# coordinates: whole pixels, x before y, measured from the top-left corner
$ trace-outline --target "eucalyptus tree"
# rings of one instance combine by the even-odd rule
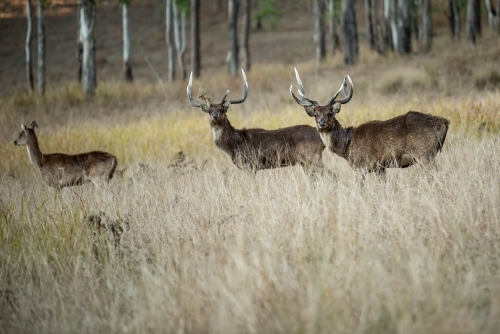
[[[459,0],[450,0],[448,1],[449,7],[449,17],[448,15],[449,20],[451,33],[453,38],[455,39],[459,39],[460,37],[460,11],[462,6],[461,5],[462,2]]]
[[[398,42],[397,49],[398,53],[403,54],[407,54],[411,53],[412,49],[412,13],[411,0],[398,0]]]
[[[94,33],[96,10],[96,0],[79,0],[80,30],[80,36],[82,43],[83,50],[82,55],[82,83],[84,91],[88,95],[94,95],[97,86],[96,67],[95,42]]]
[[[200,16],[199,18],[200,10],[200,0],[191,0],[191,11],[190,15],[191,25],[191,67],[194,77],[197,78],[201,75],[200,49],[200,22],[199,24]]]
[[[358,61],[359,55],[358,36],[356,18],[356,13],[354,4],[355,0],[342,0],[342,20],[341,22],[343,38],[344,60],[344,64],[349,65],[356,63]]]
[[[229,26],[230,50],[228,54],[227,60],[228,64],[228,70],[231,75],[236,75],[238,71],[239,66],[239,62],[238,58],[239,54],[238,38],[237,33],[238,15],[240,0],[228,0],[228,16]]]
[[[45,79],[45,52],[46,48],[45,29],[45,15],[46,4],[45,0],[38,0],[37,5],[37,13],[38,19],[37,23],[38,45],[38,58],[37,81],[38,93],[43,96],[45,93],[46,80]]]
[[[249,43],[251,20],[251,0],[242,0],[242,15],[241,22],[242,20],[241,31],[241,59],[242,65],[245,70],[249,71],[251,66],[250,57]]]
[[[123,65],[124,77],[125,81],[129,82],[133,81],[132,69],[131,60],[130,62],[131,50],[130,34],[129,23],[129,14],[130,0],[119,0],[122,8],[122,19],[123,41]]]
[[[326,57],[326,53],[325,34],[324,20],[325,4],[323,0],[313,0],[313,12],[314,30],[313,37],[314,47],[315,65],[315,69],[316,75],[319,68],[320,61]]]
[[[476,8],[474,4],[475,0],[467,0],[467,4],[466,25],[467,39],[470,43],[474,44],[476,43],[476,39],[477,33],[475,23],[475,17],[476,13],[475,12]]]
[[[420,0],[420,24],[419,35],[420,51],[427,52],[431,50],[432,44],[432,27],[431,4],[431,0]]]
[[[25,43],[25,48],[26,76],[28,87],[30,94],[34,90],[34,86],[32,66],[31,48],[32,38],[32,9],[31,0],[26,1],[27,25],[27,31]]]
[[[168,80],[171,82],[175,80],[175,55],[173,31],[173,23],[172,6],[173,0],[166,0],[166,42],[168,50]]]
[[[488,19],[490,27],[490,28],[498,34],[500,34],[500,0],[497,0],[497,2],[495,6],[492,1],[493,0],[485,0],[486,7],[488,15]]]
[[[328,16],[329,34],[329,39],[331,42],[331,49],[332,55],[335,55],[337,48],[338,43],[339,45],[335,24],[335,1],[333,0],[328,0]]]
[[[172,4],[173,19],[175,43],[178,63],[181,76],[183,80],[186,78],[186,71],[184,63],[184,57],[186,46],[186,14],[187,16],[189,2],[187,1],[176,0]]]

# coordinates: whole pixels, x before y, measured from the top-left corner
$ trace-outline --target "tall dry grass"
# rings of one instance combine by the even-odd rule
[[[454,69],[470,68],[470,61],[478,55],[467,49],[439,56],[382,59],[373,54],[356,67],[346,68],[329,59],[318,76],[314,76],[312,63],[296,63],[309,96],[324,103],[338,89],[344,74],[351,74],[355,87],[354,99],[343,107],[337,119],[347,127],[373,119],[386,119],[414,109],[450,118],[452,124],[444,148],[437,156],[438,170],[417,167],[389,171],[386,184],[370,174],[361,188],[347,163],[325,151],[324,162],[336,175],[336,179],[324,176],[312,184],[298,167],[259,172],[255,178],[233,166],[229,158],[216,148],[211,137],[207,115],[187,104],[184,82],[168,84],[166,92],[150,82],[125,85],[109,82],[100,85],[95,99],[85,99],[74,85],[49,92],[45,100],[21,94],[1,97],[0,110],[0,329],[6,333],[184,332],[255,333],[327,332],[350,333],[496,333],[500,325],[500,164],[498,135],[500,94],[487,74],[475,74],[490,83],[479,88],[466,70],[461,77]],[[45,152],[75,153],[97,149],[109,151],[119,157],[118,173],[108,187],[96,189],[90,184],[56,191],[45,188],[23,149],[11,144],[20,130],[20,123],[30,124],[33,119],[38,122],[40,147]],[[288,94],[289,85],[294,83],[293,66],[278,64],[254,66],[248,77],[250,89],[246,103],[230,107],[228,116],[234,126],[273,128],[314,123]],[[214,71],[194,82],[194,90],[205,88],[216,101],[230,88],[232,98],[241,95],[242,81]],[[129,221],[130,229],[123,232],[119,247],[115,247],[112,233],[89,223],[86,217],[103,211],[111,221]],[[400,80],[397,92],[382,94],[380,90],[390,80]],[[397,74],[390,71],[394,66],[408,70]]]

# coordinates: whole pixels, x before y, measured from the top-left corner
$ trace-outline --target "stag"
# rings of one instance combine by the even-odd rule
[[[20,146],[26,145],[30,161],[39,171],[44,182],[50,187],[60,188],[69,186],[80,185],[89,181],[93,183],[97,186],[104,182],[108,182],[113,176],[117,163],[116,157],[108,153],[100,151],[96,151],[72,155],[59,153],[49,154],[43,154],[39,147],[37,136],[35,132],[38,128],[37,122],[33,121],[30,129],[21,123],[22,130],[14,144]]]
[[[307,97],[298,73],[295,69],[300,99],[294,94],[291,86],[289,91],[297,103],[304,108],[308,115],[315,118],[317,129],[324,144],[332,152],[347,160],[353,169],[366,172],[375,172],[384,177],[386,168],[405,168],[417,163],[427,167],[432,163],[437,153],[441,150],[445,140],[449,125],[449,121],[444,118],[411,110],[407,113],[385,121],[376,120],[367,122],[356,127],[343,127],[334,116],[340,112],[341,104],[347,104],[353,97],[353,85],[350,77],[346,75],[340,88],[324,106],[320,106],[316,101]],[[344,94],[344,99],[336,100],[342,90]],[[351,86],[348,92],[347,80]]]
[[[260,170],[289,166],[299,164],[308,173],[313,174],[317,171],[322,171],[324,167],[322,157],[324,145],[318,133],[314,127],[307,125],[299,125],[273,130],[267,130],[259,128],[244,129],[236,129],[232,126],[227,117],[227,112],[230,105],[243,103],[246,99],[248,91],[248,85],[245,73],[242,69],[244,83],[242,97],[238,100],[230,100],[226,99],[229,93],[229,89],[219,103],[212,103],[205,95],[198,98],[204,98],[204,103],[194,102],[192,95],[192,72],[187,87],[187,95],[191,106],[199,108],[209,114],[211,130],[216,146],[230,156],[233,162],[238,168],[248,170],[255,173]]]

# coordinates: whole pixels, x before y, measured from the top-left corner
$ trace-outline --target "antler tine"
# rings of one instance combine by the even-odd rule
[[[300,78],[298,72],[296,68],[294,68],[296,76],[297,81],[299,86],[298,91],[302,98],[301,100],[306,100],[313,105],[317,106],[318,104],[318,102],[307,97],[305,91],[304,87]]]
[[[345,97],[343,100],[339,101],[341,104],[345,104],[349,102],[352,98],[353,94],[353,84],[351,78],[347,75],[346,75],[342,86]],[[349,81],[351,88],[350,92],[348,94],[347,88],[346,79]]]
[[[242,96],[243,97],[239,100],[230,100],[231,104],[238,104],[243,103],[246,99],[248,92],[248,84],[246,76],[244,71],[243,68],[241,69],[242,73],[244,82]]]
[[[223,104],[225,102],[226,98],[228,95],[230,91],[231,90],[228,90],[223,97],[220,103],[221,104]]]
[[[327,105],[332,105],[335,101],[335,100],[338,96],[342,90],[343,90],[346,83],[345,78],[339,89],[327,103]],[[345,90],[344,93],[345,95]]]
[[[188,99],[190,103],[193,107],[200,107],[203,106],[199,103],[194,102],[193,98],[192,97],[192,77],[193,73],[191,72],[188,85],[187,88],[187,93]]]

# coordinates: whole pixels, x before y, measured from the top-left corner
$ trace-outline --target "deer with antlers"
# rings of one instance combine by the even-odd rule
[[[69,186],[80,185],[86,182],[91,181],[94,185],[98,186],[103,183],[107,183],[113,176],[117,163],[116,157],[106,152],[98,151],[71,155],[59,153],[47,154],[43,154],[39,147],[37,136],[35,132],[38,128],[37,122],[33,121],[30,128],[21,123],[22,130],[14,144],[20,146],[26,145],[29,158],[32,163],[39,171],[44,182],[50,187],[60,188]]]
[[[230,105],[243,103],[246,99],[248,91],[248,85],[245,73],[242,69],[244,83],[242,97],[238,100],[230,100],[226,99],[229,93],[229,89],[219,103],[213,103],[207,98],[202,96],[198,98],[204,98],[204,103],[194,102],[192,95],[192,72],[187,87],[187,94],[190,104],[194,107],[200,108],[210,116],[210,127],[216,146],[230,156],[233,162],[238,168],[248,170],[254,173],[260,170],[289,166],[298,164],[302,166],[306,172],[313,174],[318,171],[323,171],[324,167],[322,159],[322,153],[324,149],[324,145],[318,133],[314,127],[307,125],[299,125],[273,130],[267,130],[259,128],[241,129],[236,129],[232,126],[227,117],[227,112]]]
[[[343,127],[334,116],[340,112],[341,104],[347,104],[353,97],[353,84],[350,76],[345,76],[341,87],[325,105],[321,106],[318,102],[307,97],[298,73],[295,69],[300,99],[294,94],[291,85],[290,92],[295,101],[304,108],[308,115],[315,118],[317,130],[326,146],[329,150],[347,160],[353,169],[368,172],[375,172],[385,177],[385,170],[390,167],[405,168],[417,163],[426,166],[432,163],[437,153],[442,149],[450,122],[444,118],[415,111],[410,111],[403,115],[384,121],[374,120],[355,127]],[[344,99],[336,100],[342,90],[344,94]],[[350,91],[348,91],[347,80],[350,86]]]

